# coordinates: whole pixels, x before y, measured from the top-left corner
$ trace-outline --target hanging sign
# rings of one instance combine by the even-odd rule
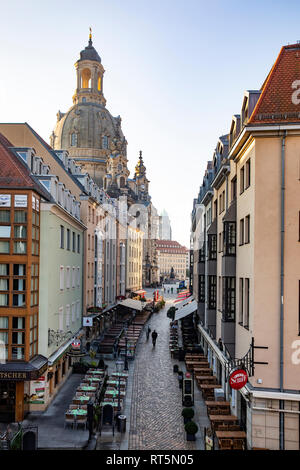
[[[87,317],[83,317],[83,326],[88,326],[92,327],[93,325],[93,318]]]
[[[244,387],[247,383],[248,379],[248,375],[246,371],[242,369],[236,369],[230,374],[229,379],[229,384],[231,388],[235,390],[239,390]]]

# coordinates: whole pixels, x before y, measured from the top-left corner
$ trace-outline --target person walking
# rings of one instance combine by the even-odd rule
[[[155,330],[152,332],[152,339],[153,347],[155,347],[156,342],[158,334]]]
[[[146,332],[147,340],[148,342],[149,338],[151,330],[149,326],[148,327]]]

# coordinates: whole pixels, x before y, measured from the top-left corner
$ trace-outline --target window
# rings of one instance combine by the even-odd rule
[[[0,210],[0,223],[9,223],[10,221],[10,210]]]
[[[78,137],[77,133],[72,133],[70,139],[71,146],[75,146],[75,148],[78,144]]]
[[[242,194],[243,193],[245,188],[244,183],[244,175],[245,171],[243,166],[240,171],[240,194]]]
[[[70,280],[71,275],[70,270],[70,266],[67,266],[66,269],[66,288],[68,289],[70,288],[71,278]]]
[[[239,322],[242,326],[243,322],[243,314],[244,296],[244,280],[245,279],[241,278],[239,280]]]
[[[70,250],[70,231],[71,230],[67,229],[67,250]]]
[[[7,294],[0,294],[0,307],[3,306],[8,306],[9,300],[9,295]]]
[[[59,321],[59,330],[62,331],[64,330],[64,320],[63,307],[60,307],[58,311]]]
[[[8,226],[0,225],[0,238],[10,238],[11,232],[11,226]]]
[[[205,302],[205,277],[204,275],[200,275],[199,278],[199,302]]]
[[[60,266],[60,290],[64,290],[64,266]]]
[[[208,260],[216,260],[217,258],[217,235],[215,234],[211,234],[213,235],[208,235]]]
[[[17,254],[26,254],[27,250],[27,243],[25,242],[14,242],[14,253]]]
[[[75,278],[76,272],[75,270],[77,269],[73,266],[72,271],[72,288],[75,288],[75,284],[76,282]]]
[[[224,233],[223,231],[224,237],[224,255],[226,256],[231,255],[235,255],[236,253],[236,223],[234,222],[224,222]]]
[[[14,215],[14,222],[17,223],[22,223],[27,222],[27,211],[23,210],[15,210]]]
[[[76,315],[77,321],[80,317],[80,303],[78,300],[76,303]]]
[[[241,219],[240,222],[240,243],[238,244],[243,245],[244,243],[244,219]]]
[[[0,253],[9,253],[10,251],[10,242],[8,241],[0,241]]]
[[[250,242],[250,215],[247,215],[245,219],[245,244]]]
[[[76,306],[75,303],[72,303],[71,312],[72,310],[72,323],[76,322],[75,321],[75,310]]]
[[[250,177],[251,179],[250,170],[250,157],[246,163],[246,173],[245,175],[246,179],[245,184],[245,189],[247,189],[250,185]]]
[[[21,225],[16,225],[18,226],[14,226],[14,238],[18,238],[25,239],[27,238],[27,226]]]
[[[211,309],[216,309],[216,301],[217,289],[217,285],[216,276],[208,276],[208,308]]]
[[[77,238],[77,253],[80,253],[80,236],[78,233]]]
[[[60,248],[62,248],[63,250],[64,246],[64,226],[61,225],[60,228]]]
[[[67,305],[66,308],[66,327],[69,327],[70,325],[70,305]]]
[[[245,313],[244,326],[247,328],[249,328],[249,306],[250,298],[249,294],[250,288],[250,280],[251,279],[247,278],[245,280]]]
[[[199,261],[200,263],[204,263],[205,261],[205,247],[203,244],[203,246],[199,251]]]
[[[75,232],[72,232],[72,251],[75,252],[76,250],[76,236]]]
[[[104,149],[108,149],[108,137],[106,136],[102,136],[102,148]]]
[[[231,182],[231,201],[233,201],[236,197],[237,182],[237,178],[235,177],[234,177]]]
[[[222,309],[223,317],[223,321],[234,321],[235,319],[235,277],[223,277],[223,311]]]
[[[78,265],[77,270],[77,287],[80,287],[80,268]]]

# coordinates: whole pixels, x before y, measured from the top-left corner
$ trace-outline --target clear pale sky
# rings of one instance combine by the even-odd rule
[[[91,0],[85,2],[74,0],[30,0],[24,1],[10,0],[1,4],[0,46],[1,50],[0,97],[0,122],[28,122],[47,142],[55,124],[57,111],[66,112],[72,104],[72,98],[76,85],[74,64],[79,57],[79,53],[87,44],[90,25],[93,30],[93,44],[100,56],[106,72],[104,78],[104,94],[107,100],[107,108],[114,116],[121,115],[123,131],[128,141],[129,168],[132,176],[139,150],[143,150],[143,155],[149,178],[152,201],[160,212],[165,208],[171,219],[173,238],[188,246],[193,198],[197,197],[207,160],[211,159],[218,137],[228,132],[232,115],[240,112],[244,90],[260,88],[282,45],[297,42],[300,38],[300,1],[254,0],[250,2],[233,1],[173,0]]]

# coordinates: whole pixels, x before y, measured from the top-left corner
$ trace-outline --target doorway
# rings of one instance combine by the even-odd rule
[[[15,421],[15,415],[16,393],[16,383],[11,381],[1,381],[0,384],[0,422],[4,422],[7,423]]]

